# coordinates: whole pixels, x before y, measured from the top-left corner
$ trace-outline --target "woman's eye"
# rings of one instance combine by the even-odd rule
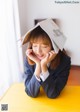
[[[47,48],[47,46],[42,46],[43,48]]]

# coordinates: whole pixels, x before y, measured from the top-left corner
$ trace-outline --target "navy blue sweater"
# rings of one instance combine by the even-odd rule
[[[63,53],[62,56],[61,62],[60,63],[55,70],[48,68],[49,73],[49,77],[43,82],[44,81],[39,82],[33,74],[34,74],[35,66],[37,65],[32,65],[32,66],[28,64],[27,58],[26,60],[25,58],[24,65],[24,69],[25,73],[24,71],[25,77],[25,90],[28,95],[32,97],[37,97],[40,91],[40,87],[42,86],[46,94],[49,98],[57,98],[55,97],[59,96],[60,93],[66,84],[68,79],[70,68],[71,64],[71,60],[69,56],[68,56]]]

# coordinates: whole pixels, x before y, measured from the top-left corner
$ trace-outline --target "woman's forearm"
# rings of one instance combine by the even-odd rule
[[[36,65],[36,66],[34,74],[39,78],[40,78],[40,74],[41,70],[40,63],[39,63],[37,64]]]
[[[47,65],[41,64],[41,69],[42,73],[46,72],[48,70]]]

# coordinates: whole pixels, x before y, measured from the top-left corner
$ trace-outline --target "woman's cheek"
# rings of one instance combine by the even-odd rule
[[[46,49],[43,50],[44,54],[46,54],[50,52],[50,50]]]
[[[37,49],[35,48],[31,49],[34,51],[32,52],[36,52]]]

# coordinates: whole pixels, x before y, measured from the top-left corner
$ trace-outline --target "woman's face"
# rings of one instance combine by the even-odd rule
[[[45,58],[46,54],[51,51],[51,45],[49,44],[44,44],[43,40],[41,39],[43,38],[38,38],[36,42],[32,44],[32,48],[34,53],[37,57],[38,58],[41,60],[44,58]]]

